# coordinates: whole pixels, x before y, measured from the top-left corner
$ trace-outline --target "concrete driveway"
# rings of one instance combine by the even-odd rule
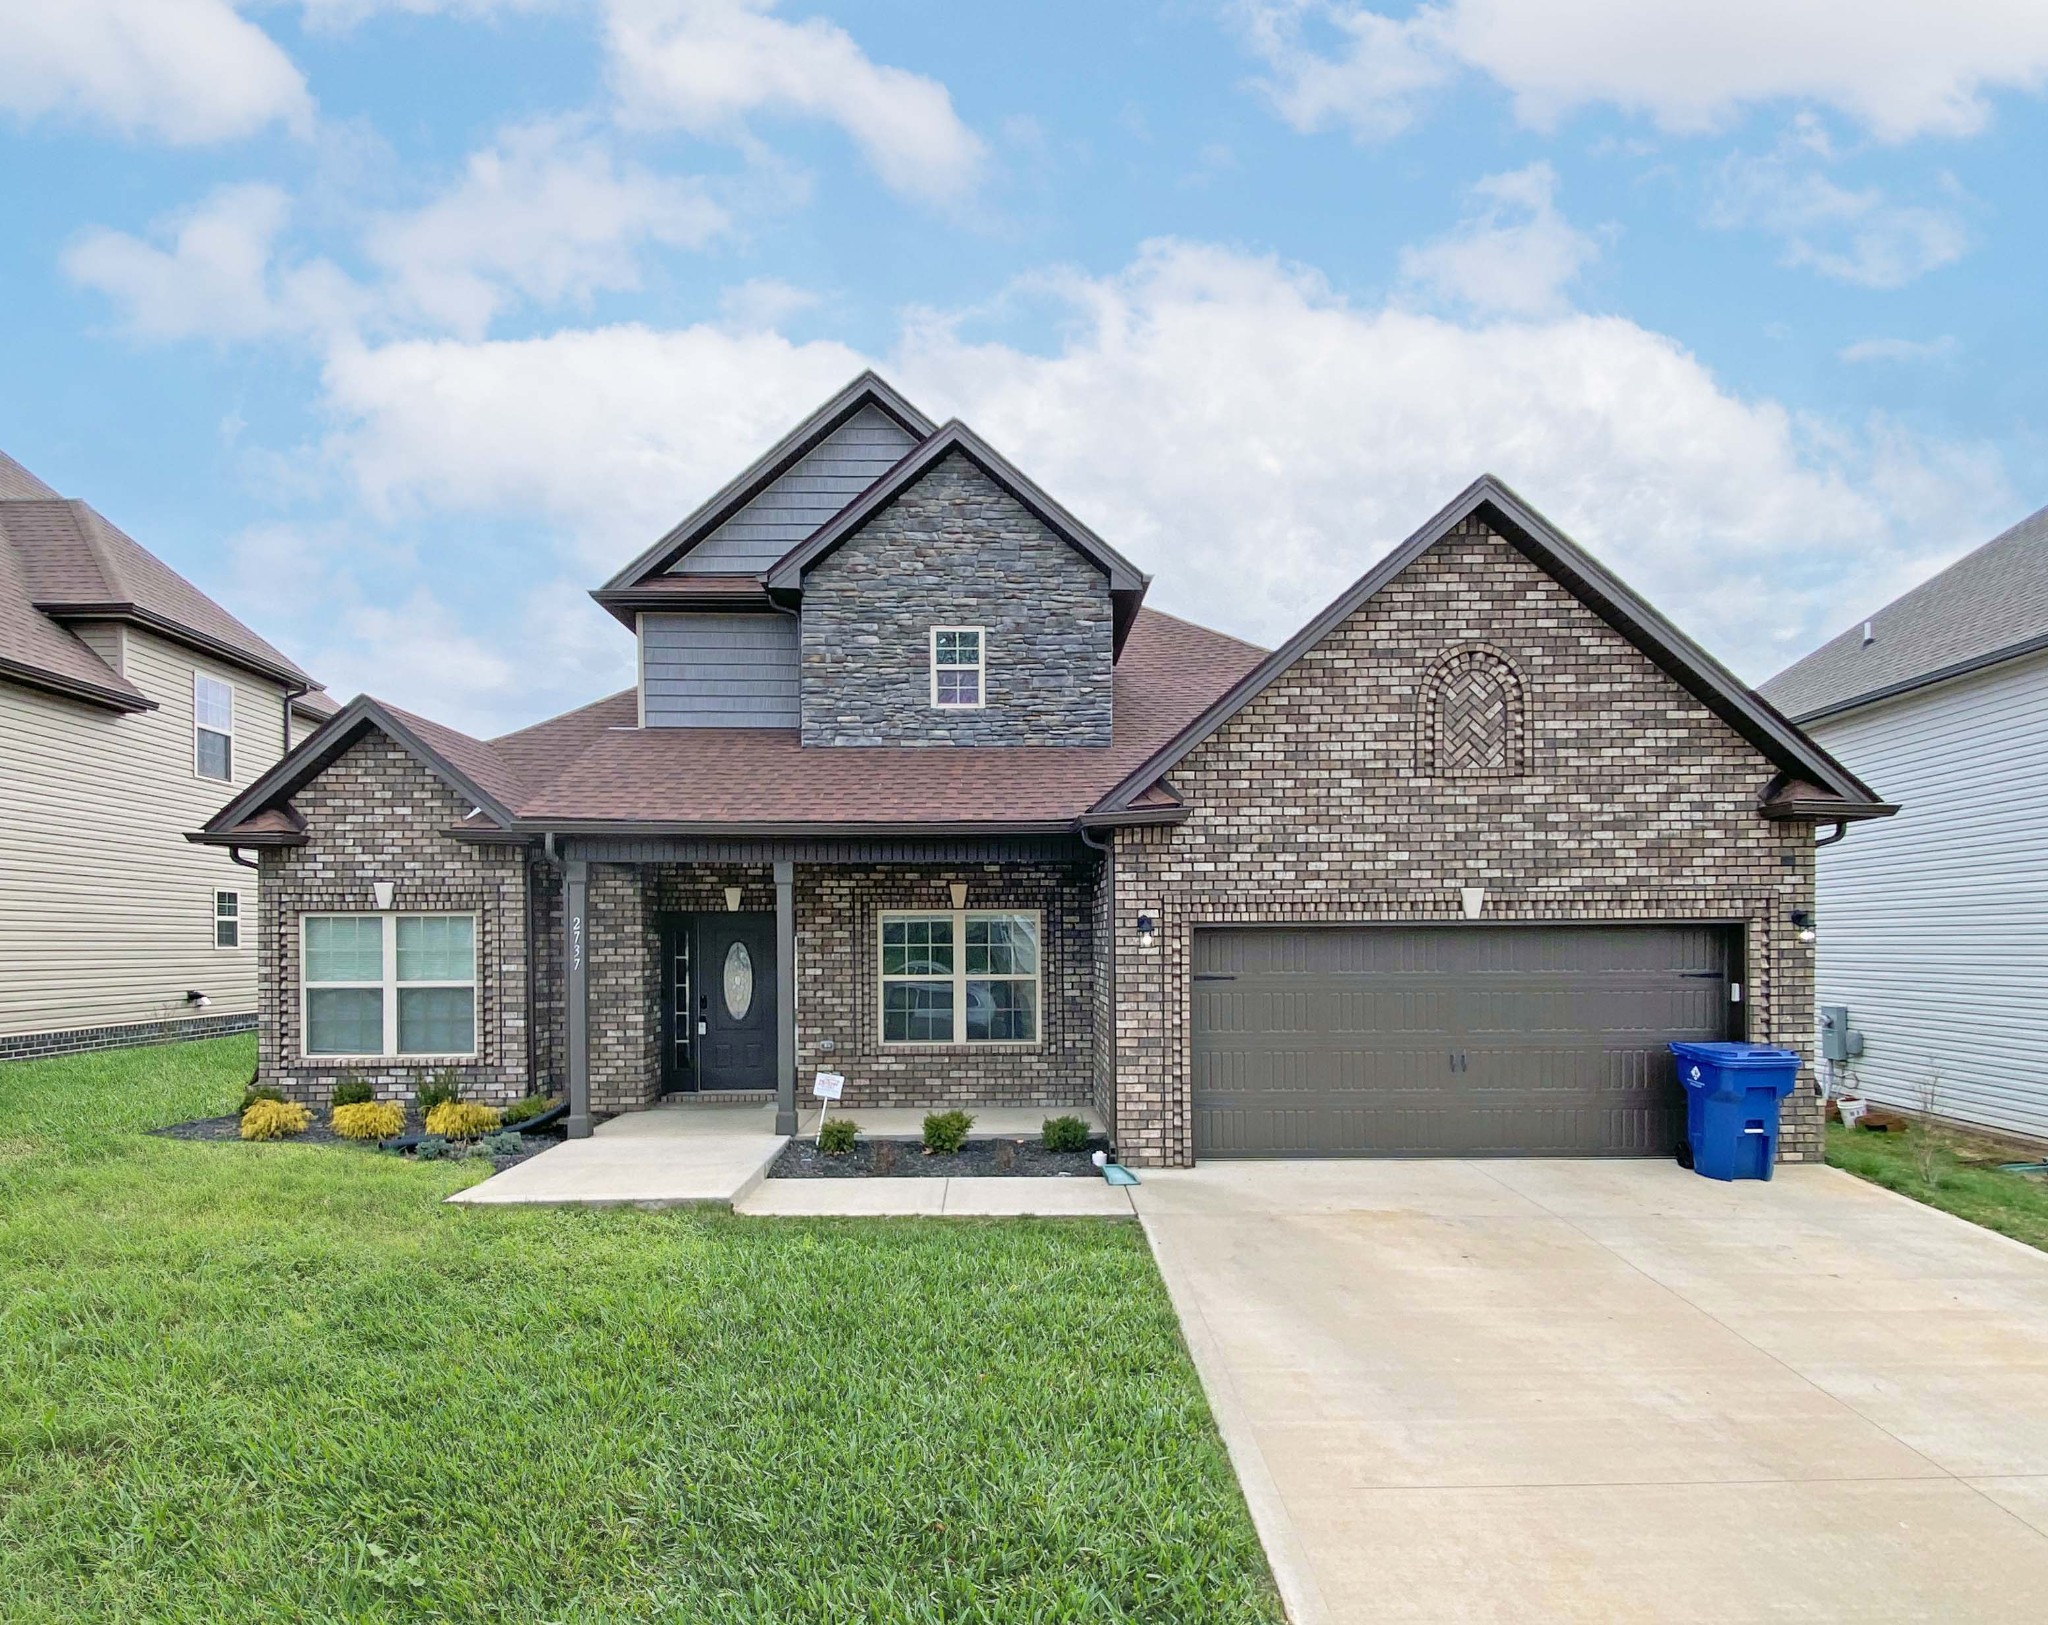
[[[2048,1613],[2048,1256],[1823,1168],[1787,1168],[1770,1184],[1719,1185],[1660,1162],[1447,1162],[1228,1163],[1146,1176],[1137,1201],[1297,1623],[1366,1620],[1547,1621],[2038,1620]]]

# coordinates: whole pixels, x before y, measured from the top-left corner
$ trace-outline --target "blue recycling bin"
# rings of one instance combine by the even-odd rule
[[[1687,1098],[1687,1141],[1694,1170],[1707,1177],[1725,1180],[1771,1178],[1778,1148],[1780,1103],[1795,1087],[1800,1059],[1795,1052],[1781,1048],[1737,1042],[1692,1043],[1669,1042]]]

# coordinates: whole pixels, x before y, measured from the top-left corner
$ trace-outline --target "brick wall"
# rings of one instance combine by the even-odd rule
[[[654,912],[638,865],[591,863],[589,869],[587,944],[588,1016],[588,1069],[591,1112],[599,1118],[651,1104],[660,1091],[659,941]]]
[[[1506,543],[1470,523],[1433,548],[1180,764],[1171,777],[1193,811],[1183,826],[1119,832],[1115,868],[1117,1125],[1119,1150],[1134,1163],[1181,1166],[1193,1161],[1188,963],[1197,924],[1458,920],[1462,885],[1485,886],[1487,920],[1738,920],[1746,923],[1750,1038],[1800,1050],[1803,1088],[1785,1105],[1783,1156],[1808,1161],[1821,1153],[1819,1106],[1811,1091],[1812,953],[1786,921],[1789,910],[1813,906],[1812,828],[1764,821],[1753,809],[1772,766],[1647,659]],[[1419,764],[1443,745],[1420,701],[1447,658],[1478,648],[1512,668],[1522,712],[1521,770],[1428,777]],[[1140,913],[1157,917],[1158,946],[1132,947]],[[1452,724],[1484,730],[1485,720],[1455,715]]]
[[[806,577],[801,628],[802,739],[805,745],[947,744],[1107,746],[1111,742],[1112,610],[1106,577],[957,452],[942,460]],[[937,710],[930,705],[930,628],[941,625],[984,627],[986,704],[982,709]]]
[[[529,1078],[526,937],[528,883],[525,854],[520,849],[467,845],[445,834],[468,812],[468,805],[388,738],[372,731],[351,747],[293,798],[308,827],[305,846],[262,851],[259,884],[259,1075],[292,1098],[324,1109],[339,1078],[352,1074],[371,1081],[382,1098],[411,1099],[440,1066],[302,1056],[299,988],[301,915],[375,911],[374,883],[392,882],[396,910],[428,912],[459,911],[477,914],[477,1059],[454,1066],[467,1098],[504,1103],[526,1093]]]

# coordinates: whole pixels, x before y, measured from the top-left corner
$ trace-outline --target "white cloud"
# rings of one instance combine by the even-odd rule
[[[1402,280],[1445,300],[1479,310],[1521,315],[1544,315],[1563,308],[1565,288],[1600,254],[1596,240],[1572,227],[1553,205],[1559,178],[1550,163],[1538,162],[1516,171],[1484,178],[1471,189],[1478,205],[1451,235],[1401,253]]]
[[[972,189],[986,156],[983,142],[957,117],[945,85],[919,74],[873,62],[845,30],[819,17],[792,22],[772,14],[777,0],[608,0],[607,38],[613,79],[626,118],[647,127],[679,127],[703,134],[738,133],[751,112],[820,118],[837,125],[857,143],[884,182],[897,191],[930,200],[959,199]]]
[[[345,30],[376,14],[390,12],[412,15],[449,15],[466,19],[488,18],[500,14],[559,9],[565,0],[301,0],[302,11],[310,27],[334,31]]]
[[[1155,603],[1263,641],[1279,640],[1479,472],[1501,474],[1715,650],[1760,677],[1806,647],[1839,612],[1841,581],[1905,582],[1956,535],[1988,528],[2008,501],[1996,458],[1974,447],[1925,441],[1882,421],[1855,427],[1796,418],[1774,402],[1737,397],[1679,344],[1622,319],[1569,313],[1472,325],[1402,309],[1352,306],[1307,272],[1210,246],[1162,242],[1118,276],[1038,278],[1033,292],[1063,296],[1076,314],[1072,339],[1053,355],[972,339],[946,318],[923,319],[882,364],[929,412],[960,414],[1156,577]],[[836,343],[792,344],[771,334],[615,327],[521,341],[408,343],[352,351],[329,364],[334,454],[378,510],[513,515],[551,525],[591,581],[619,566],[854,372],[864,359]]]
[[[366,245],[370,258],[390,274],[395,303],[464,334],[478,335],[519,296],[538,302],[586,301],[597,291],[631,289],[640,285],[635,251],[648,242],[696,248],[725,227],[728,217],[694,181],[665,177],[616,161],[604,145],[573,123],[553,119],[510,129],[491,147],[471,154],[459,185],[417,212],[385,217],[370,229]]]
[[[251,135],[276,122],[304,134],[312,125],[312,103],[301,74],[277,44],[225,0],[0,0],[0,107],[25,118],[53,116],[104,122],[132,136],[154,136],[178,144],[206,143]]]
[[[1878,187],[1846,188],[1799,157],[1801,144],[1794,142],[1765,158],[1732,154],[1717,167],[1711,179],[1708,223],[1719,228],[1758,228],[1783,238],[1785,263],[1808,267],[1833,278],[1870,288],[1897,288],[1962,257],[1969,247],[1969,231],[1952,208],[1897,202]]]
[[[1251,50],[1269,69],[1265,86],[1281,115],[1303,130],[1346,125],[1365,137],[1393,133],[1418,116],[1426,97],[1462,70],[1485,74],[1510,92],[1523,122],[1546,127],[1576,108],[1598,103],[1645,115],[1671,131],[1694,132],[1723,125],[1749,106],[1782,101],[1833,107],[1885,140],[1974,133],[1989,117],[1988,93],[2006,89],[2038,90],[2048,78],[2048,9],[2035,0],[1866,0],[1846,9],[1841,0],[1437,0],[1399,18],[1350,0],[1234,0],[1229,9]]]
[[[162,247],[129,234],[96,227],[81,234],[63,251],[62,266],[72,279],[105,295],[121,312],[124,328],[136,337],[163,340],[196,337],[247,339],[285,331],[322,331],[348,324],[360,311],[360,294],[336,268],[320,260],[281,268],[274,264],[275,243],[290,214],[290,200],[280,189],[262,183],[221,187],[196,207],[158,223],[155,235],[168,244]]]
[[[746,331],[771,329],[817,306],[821,301],[817,294],[777,278],[754,278],[724,290],[718,299],[721,316],[728,325]]]
[[[1839,359],[1853,364],[1876,362],[1931,362],[1951,359],[1958,351],[1958,341],[1950,334],[1930,340],[1918,341],[1895,337],[1877,337],[1856,341],[1838,351]]]

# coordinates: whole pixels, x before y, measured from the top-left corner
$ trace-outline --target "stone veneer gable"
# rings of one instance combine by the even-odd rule
[[[1171,772],[1191,814],[1182,826],[1119,832],[1115,849],[1116,1109],[1118,1146],[1134,1162],[1176,1165],[1192,1161],[1189,953],[1197,924],[1458,920],[1461,886],[1485,886],[1487,921],[1713,920],[1745,923],[1749,1036],[1800,1050],[1810,1073],[1814,956],[1786,923],[1789,910],[1813,906],[1812,826],[1764,821],[1755,809],[1772,764],[1552,578],[1476,521],[1459,526],[1307,653]],[[1427,680],[1445,654],[1482,647],[1510,666],[1523,688],[1526,772],[1433,778],[1421,770],[1420,704]],[[1818,1100],[1805,1085],[1787,1104],[1781,1154],[1794,1161],[1816,1158],[1822,1149]],[[1141,913],[1158,919],[1157,947],[1132,947]]]
[[[1107,577],[957,451],[941,460],[805,576],[800,638],[801,737],[805,746],[914,745],[1109,745],[1112,731],[1113,617]],[[985,628],[985,704],[982,709],[940,710],[930,704],[930,630],[938,625]]]

